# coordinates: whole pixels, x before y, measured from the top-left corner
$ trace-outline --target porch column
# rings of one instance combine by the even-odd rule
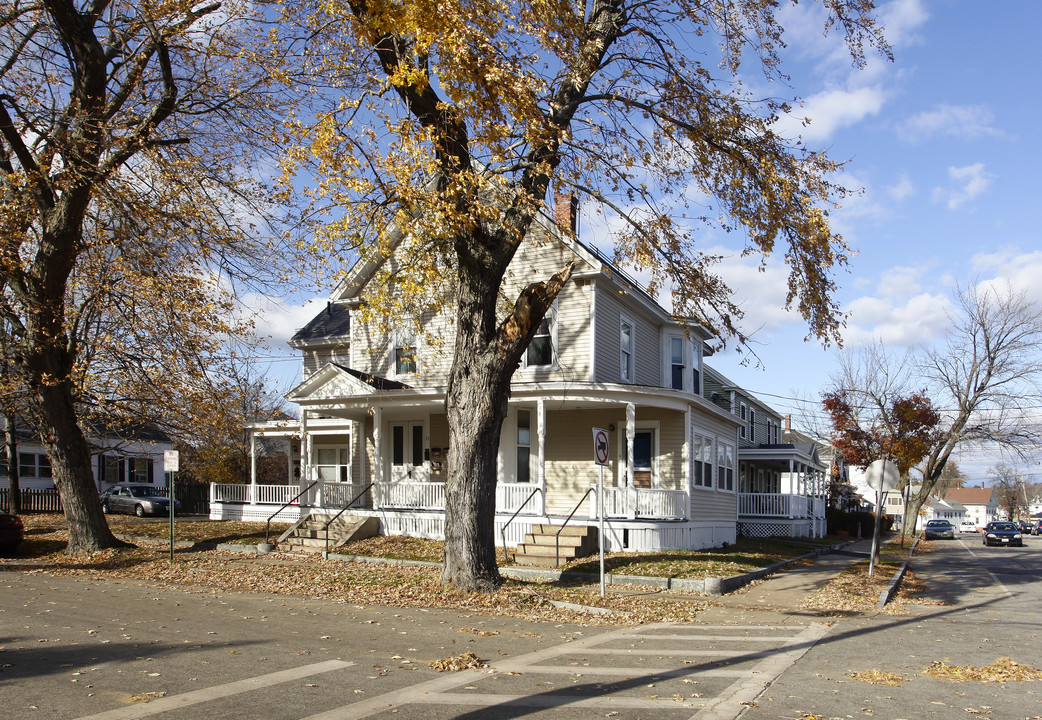
[[[302,489],[314,482],[313,451],[314,451],[313,442],[314,438],[312,432],[307,432],[304,444],[306,451],[306,473],[302,471],[303,485]],[[303,500],[309,500],[306,496]],[[320,500],[320,497],[315,499]]]
[[[250,434],[250,505],[256,505],[257,499],[257,487],[256,480],[257,468],[256,445],[256,430],[251,429]]]
[[[794,501],[792,498],[798,493],[798,473],[795,462],[790,457],[789,462],[789,479],[790,489],[786,495],[783,495],[787,506],[785,510],[786,515],[791,518],[794,514],[792,505]],[[780,487],[776,489],[780,493]]]
[[[365,419],[359,421],[355,421],[353,425],[356,435],[352,439],[352,454],[351,483],[355,480],[357,470],[357,482],[363,487],[367,484],[366,479],[366,459],[365,446],[366,424]],[[357,463],[355,459],[357,456]]]
[[[537,452],[536,471],[537,475],[536,482],[540,491],[537,497],[536,513],[541,515],[545,513],[546,503],[545,458],[546,415],[544,399],[537,400],[536,417]]]
[[[626,515],[630,518],[635,518],[637,509],[636,492],[634,485],[634,470],[633,466],[634,458],[633,454],[635,437],[635,405],[627,402],[626,409],[626,435],[627,439],[626,458],[626,487],[625,491],[627,499]]]
[[[692,493],[691,489],[692,483],[693,450],[692,445],[691,418],[691,410],[689,405],[684,414],[684,428],[685,438],[682,446],[683,450],[684,476],[686,478],[685,487],[686,501],[685,505],[686,513],[684,520],[689,520],[693,517],[692,498]],[[739,472],[739,484],[741,484],[741,478]],[[739,488],[739,497],[743,489]],[[737,449],[735,461],[737,462]]]
[[[384,467],[382,441],[382,413],[381,409],[377,407],[372,409],[373,419],[373,432],[374,458],[372,467],[373,475],[373,479],[375,483],[374,490],[374,506],[381,507],[384,500],[384,480],[383,473]]]
[[[292,457],[293,449],[292,434],[286,438],[287,473],[287,486],[293,483],[293,462]]]

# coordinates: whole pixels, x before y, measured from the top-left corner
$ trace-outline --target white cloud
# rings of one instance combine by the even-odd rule
[[[883,28],[885,38],[893,47],[901,47],[921,42],[921,37],[916,31],[926,22],[929,17],[922,0],[895,0],[880,7],[879,15],[880,22]]]
[[[1042,303],[1042,286],[1037,279],[1042,276],[1042,251],[1022,252],[1015,247],[1006,247],[994,252],[976,254],[971,261],[972,266],[979,276],[989,275],[977,281],[980,285],[993,287],[997,290],[1004,290],[1008,285],[1017,290],[1025,292],[1027,296],[1037,302]]]
[[[949,297],[927,293],[920,293],[903,300],[897,297],[886,296],[878,297],[862,297],[850,303],[847,308],[849,314],[848,325],[843,334],[846,347],[858,347],[877,341],[891,347],[909,347],[928,342],[941,336],[949,324],[948,313],[952,307]]]
[[[886,194],[893,200],[899,202],[907,199],[915,194],[916,190],[915,185],[907,175],[902,173],[898,178],[896,183],[890,186],[885,189]]]
[[[807,98],[802,105],[787,116],[783,116],[775,125],[775,130],[785,137],[799,137],[808,142],[825,140],[839,129],[852,125],[869,116],[878,114],[883,106],[885,93],[878,87],[865,87],[851,90],[834,89],[822,92]]]
[[[953,186],[946,188],[937,187],[933,191],[933,201],[945,204],[950,210],[955,210],[984,193],[990,185],[995,175],[986,173],[984,163],[978,163],[962,167],[949,167],[948,174]]]
[[[243,295],[240,302],[252,311],[257,332],[269,347],[279,351],[293,352],[288,348],[287,343],[294,333],[312,319],[324,305],[325,297],[314,297],[300,304],[294,304],[278,297],[256,293]]]
[[[983,105],[963,106],[941,105],[913,116],[899,126],[897,130],[899,137],[908,142],[920,142],[936,136],[947,136],[965,138],[1002,135],[994,126],[994,114]]]

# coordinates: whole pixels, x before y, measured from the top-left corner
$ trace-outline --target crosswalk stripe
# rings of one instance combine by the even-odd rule
[[[156,699],[149,702],[123,707],[89,716],[80,717],[79,720],[133,720],[192,705],[238,694],[351,666],[356,663],[336,660],[323,662],[276,672],[199,690]]]

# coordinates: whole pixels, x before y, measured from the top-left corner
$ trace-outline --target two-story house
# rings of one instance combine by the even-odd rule
[[[554,220],[542,216],[511,263],[504,291],[508,297],[535,279],[545,279],[571,261],[576,267],[515,373],[500,446],[496,525],[508,544],[518,543],[533,523],[560,523],[570,514],[591,525],[599,512],[595,493],[600,471],[593,458],[593,428],[608,430],[611,457],[605,473],[606,542],[611,550],[710,547],[735,540],[738,505],[739,417],[703,396],[703,381],[708,332],[697,324],[678,320],[591,247],[559,230]],[[297,506],[338,507],[363,492],[362,507],[346,512],[379,517],[382,533],[443,537],[448,428],[444,406],[453,335],[448,315],[422,317],[423,333],[411,322],[387,329],[364,321],[360,310],[381,263],[360,263],[334,291],[326,308],[294,336],[291,344],[304,354],[304,379],[288,396],[302,410],[299,425],[258,425],[254,432],[286,438],[300,482],[290,487],[224,486],[213,489],[211,511],[214,517],[260,517],[305,489],[281,517],[291,517]],[[562,222],[573,222],[574,205],[565,203]],[[393,252],[382,263],[396,262]]]
[[[810,439],[791,430],[787,416],[783,416],[750,392],[733,383],[713,368],[704,366],[704,394],[712,402],[739,418],[738,470],[739,506],[738,515],[739,533],[750,536],[822,537],[826,532],[825,513],[828,492],[827,467],[818,457],[818,445]]]

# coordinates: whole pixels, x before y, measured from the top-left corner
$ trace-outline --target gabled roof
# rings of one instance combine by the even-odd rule
[[[341,303],[327,302],[326,308],[293,335],[288,343],[293,347],[299,347],[312,344],[316,341],[337,338],[350,338],[350,309]]]
[[[676,318],[653,298],[646,291],[595,248],[581,241],[574,234],[562,232],[555,221],[544,212],[539,212],[533,224],[543,229],[548,237],[562,244],[589,268],[576,272],[573,277],[594,277],[611,283],[665,321],[686,327],[695,339],[702,341],[706,355],[713,351],[706,343],[713,335],[706,327],[688,318]],[[333,308],[337,306],[337,301],[344,302],[357,301],[362,290],[389,257],[358,260],[331,294]],[[385,228],[389,248],[392,253],[405,237],[395,222]],[[328,337],[329,335],[314,335],[310,323],[295,334],[290,344],[297,346],[314,337]],[[312,334],[304,335],[305,331]]]
[[[954,500],[965,505],[990,505],[994,489],[992,488],[954,488],[947,491],[944,496],[944,500]]]

